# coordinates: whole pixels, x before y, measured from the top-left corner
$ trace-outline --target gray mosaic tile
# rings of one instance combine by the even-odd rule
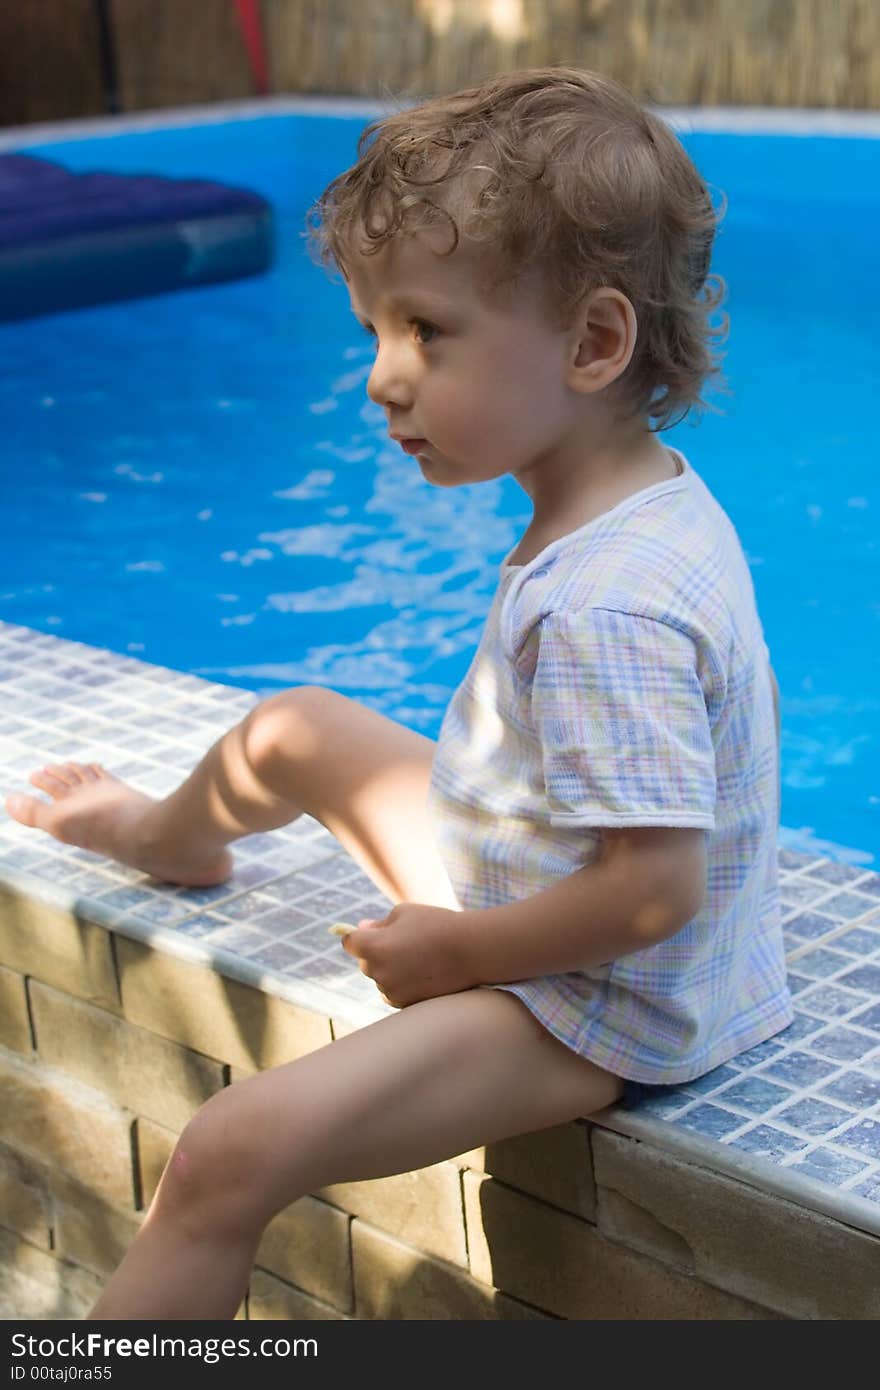
[[[357,895],[349,892],[343,888],[338,887],[332,889],[320,890],[305,897],[300,901],[299,905],[303,910],[308,911],[321,918],[335,918],[350,912],[358,903]]]
[[[863,916],[874,908],[876,904],[872,897],[854,891],[840,894],[822,904],[823,912],[846,919],[855,919]]]
[[[261,915],[260,920],[261,929],[274,935],[281,936],[287,936],[297,932],[303,928],[314,925],[315,919],[312,914],[299,907],[287,906],[278,906]]]
[[[192,939],[202,939],[210,936],[225,924],[222,920],[218,921],[210,914],[199,914],[194,917],[188,918],[176,925],[175,930],[183,936]]]
[[[820,1088],[822,1096],[828,1096],[858,1109],[868,1109],[880,1103],[880,1079],[876,1079],[860,1071],[850,1070],[843,1076],[836,1078]]]
[[[274,905],[272,899],[257,891],[250,891],[234,897],[228,898],[222,902],[222,908],[218,903],[218,912],[226,920],[227,924],[237,921],[243,921],[252,920],[272,909]]]
[[[308,949],[311,954],[322,954],[327,950],[328,938],[327,927],[325,923],[319,924],[312,924],[287,935],[284,939],[301,948]],[[334,939],[333,944],[334,951],[342,954],[342,947],[338,939]],[[352,959],[346,955],[345,960]]]
[[[738,1068],[751,1069],[760,1065],[769,1059],[779,1055],[784,1051],[783,1046],[777,1041],[772,1038],[738,1055],[732,1059],[730,1065]]]
[[[121,911],[134,909],[143,904],[153,900],[153,895],[147,890],[132,888],[116,888],[109,891],[102,891],[94,896],[106,908]]]
[[[739,1074],[735,1069],[725,1064],[693,1080],[683,1083],[683,1088],[690,1093],[701,1095],[716,1090]]]
[[[787,1046],[811,1037],[818,1030],[824,1026],[824,1020],[798,1010],[792,1023],[786,1028],[776,1035],[776,1040]]]
[[[780,884],[780,900],[784,907],[794,907],[807,906],[831,895],[833,891],[832,885],[818,882],[814,879],[802,877],[785,881]]]
[[[684,1103],[689,1102],[689,1097],[682,1091],[676,1088],[657,1094],[653,1094],[640,1099],[633,1109],[639,1113],[665,1120],[671,1119],[681,1111]]]
[[[880,931],[863,927],[854,927],[835,937],[834,942],[835,948],[859,956],[869,956],[875,954],[880,954]]]
[[[350,859],[339,856],[334,856],[304,870],[302,876],[303,882],[326,884],[344,883],[347,888],[350,880],[355,877],[356,867]],[[369,884],[369,880],[363,879],[363,884]],[[371,884],[370,891],[374,891]]]
[[[722,1139],[732,1131],[741,1128],[744,1122],[742,1117],[712,1104],[701,1104],[684,1112],[677,1120],[677,1125],[709,1138]]]
[[[836,974],[852,964],[848,956],[827,948],[812,951],[807,955],[799,959],[797,964],[798,974],[813,978],[821,978]]]
[[[865,1163],[829,1149],[817,1148],[800,1157],[791,1166],[793,1172],[798,1172],[822,1182],[827,1182],[837,1185],[849,1181],[858,1174],[865,1172],[867,1167]]]
[[[155,900],[135,909],[132,914],[135,920],[142,921],[152,925],[172,925],[182,920],[189,912],[189,907],[173,901]]]
[[[841,1133],[837,1137],[837,1143],[844,1147],[856,1150],[874,1159],[880,1159],[880,1121],[868,1118],[860,1121]]]
[[[880,1174],[875,1174],[866,1180],[853,1187],[852,1190],[854,1194],[865,1198],[871,1201],[880,1203]]]
[[[100,899],[110,885],[108,877],[94,870],[78,870],[69,881],[69,887],[76,890],[81,896]]]
[[[265,934],[241,924],[234,924],[216,929],[209,937],[211,944],[245,957],[254,957],[257,952],[271,943]]]
[[[839,924],[831,917],[815,912],[804,912],[792,918],[786,922],[786,930],[796,936],[805,940],[817,940],[835,930]]]
[[[743,1109],[754,1115],[763,1114],[769,1109],[791,1098],[792,1091],[782,1086],[774,1084],[760,1076],[749,1076],[726,1088],[720,1098],[727,1105]]]
[[[810,1055],[804,1052],[795,1051],[774,1059],[763,1068],[762,1076],[775,1078],[797,1087],[814,1086],[840,1069],[835,1064]]]
[[[790,969],[788,972],[788,984],[790,992],[793,996],[799,995],[803,991],[813,985],[814,982],[805,976],[798,975],[795,971]]]
[[[855,1014],[850,1021],[862,1028],[868,1029],[877,1034],[880,1041],[880,1003],[877,1003],[859,1013]]]
[[[253,959],[255,963],[275,968],[279,970],[297,969],[302,963],[310,958],[309,953],[287,941],[280,941],[264,947],[254,952]]]
[[[306,961],[302,967],[304,973],[307,978],[324,982],[339,979],[352,973],[350,957],[344,956],[342,960],[333,959],[323,956],[314,956]],[[371,990],[375,990],[375,986],[371,982]]]
[[[763,1157],[777,1162],[807,1148],[807,1141],[782,1132],[765,1124],[759,1124],[732,1138],[730,1142],[732,1146],[749,1153],[756,1157]]]
[[[877,1047],[878,1039],[869,1035],[848,1027],[836,1027],[825,1030],[821,1034],[810,1039],[809,1046],[811,1050],[838,1061],[857,1061]]]
[[[797,991],[800,1004],[806,1009],[815,1014],[828,1019],[846,1016],[864,1002],[858,995],[832,985],[821,985]]]
[[[866,876],[864,869],[851,865],[830,861],[826,861],[812,867],[809,871],[809,877],[831,884],[838,884],[851,883]]]
[[[880,965],[865,964],[849,970],[839,977],[839,983],[843,986],[869,995],[880,996]]]
[[[774,1119],[811,1136],[822,1136],[839,1127],[851,1118],[851,1112],[839,1108],[810,1097],[807,1097],[776,1113]]]

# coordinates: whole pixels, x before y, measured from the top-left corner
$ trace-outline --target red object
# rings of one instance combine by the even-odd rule
[[[250,69],[257,90],[262,96],[269,92],[269,78],[265,44],[258,0],[235,0],[238,21],[247,50]]]

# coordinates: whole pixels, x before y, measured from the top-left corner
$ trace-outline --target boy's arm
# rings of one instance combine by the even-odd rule
[[[600,852],[596,860],[528,898],[494,908],[458,913],[449,923],[456,934],[465,973],[475,983],[505,983],[543,975],[596,967],[625,954],[650,947],[676,933],[699,912],[706,890],[705,832],[699,829],[642,827],[604,832]]]

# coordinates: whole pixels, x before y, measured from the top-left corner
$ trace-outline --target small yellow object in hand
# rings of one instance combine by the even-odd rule
[[[328,929],[330,933],[342,938],[346,936],[357,929],[354,925],[342,922],[338,922],[331,925]]]

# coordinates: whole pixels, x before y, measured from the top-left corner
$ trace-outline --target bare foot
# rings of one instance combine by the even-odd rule
[[[51,801],[14,793],[4,803],[9,815],[24,825],[46,831],[55,838],[108,857],[165,881],[192,887],[215,885],[230,877],[233,859],[226,849],[199,856],[158,846],[149,831],[150,811],[158,804],[154,799],[136,791],[95,764],[68,763],[46,767],[30,775],[29,782],[52,797]]]

